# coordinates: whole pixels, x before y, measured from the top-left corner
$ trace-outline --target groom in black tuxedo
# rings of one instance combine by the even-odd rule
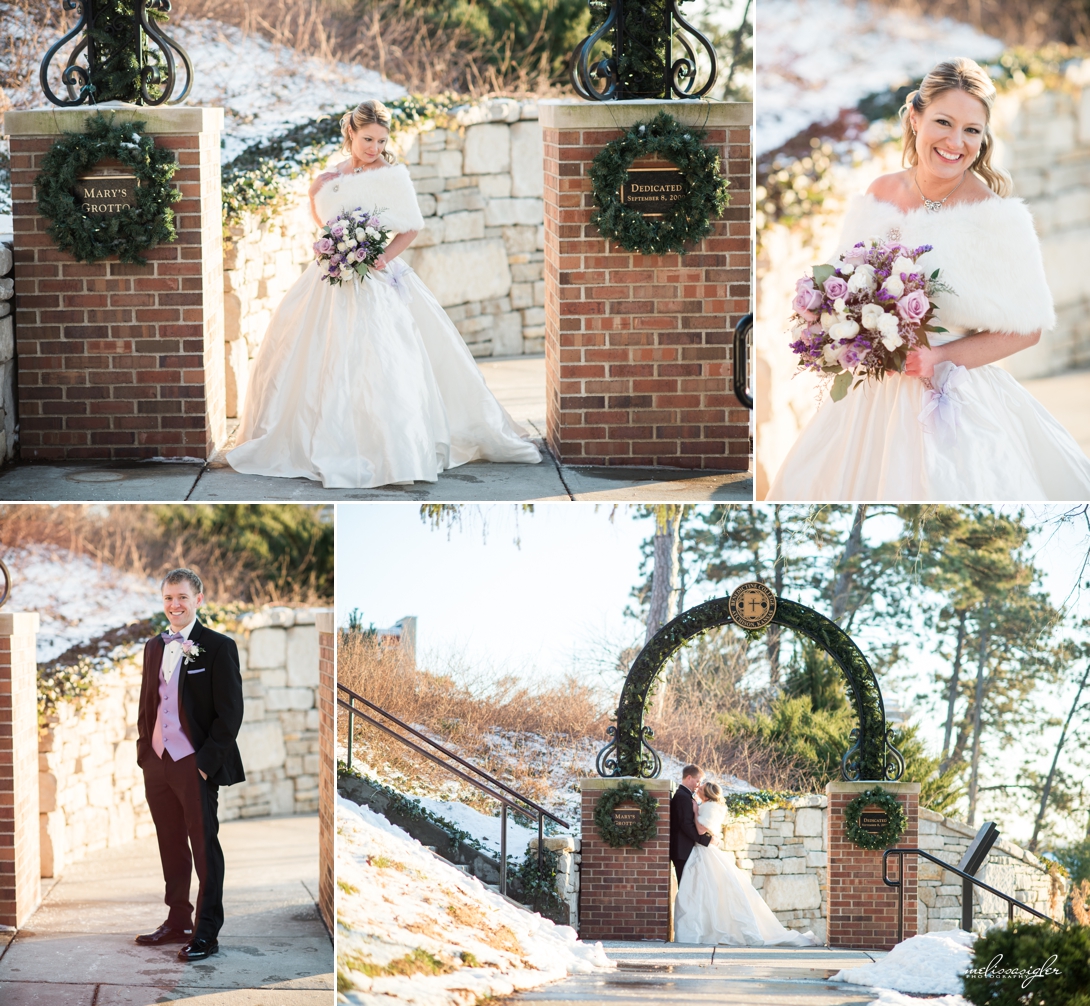
[[[672,797],[670,807],[670,857],[679,884],[685,864],[696,844],[707,846],[714,840],[711,834],[699,834],[696,827],[696,817],[693,805],[693,796],[703,783],[704,773],[697,765],[686,765],[682,772],[682,783]]]
[[[137,936],[140,945],[183,944],[177,955],[183,962],[205,959],[218,951],[217,937],[224,920],[223,902],[224,858],[218,839],[218,787],[245,781],[244,771],[236,740],[243,718],[243,697],[238,650],[233,640],[202,625],[196,614],[204,600],[201,579],[190,569],[175,569],[161,582],[163,604],[170,628],[146,642],[138,719],[137,762],[143,771],[146,795],[156,830],[166,889],[167,919],[154,933]],[[195,867],[200,882],[195,915],[190,899],[191,871]]]

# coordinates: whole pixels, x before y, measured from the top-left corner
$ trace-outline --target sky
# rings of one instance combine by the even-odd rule
[[[406,614],[418,617],[418,651],[423,665],[435,670],[451,665],[468,667],[485,679],[511,673],[527,681],[554,682],[573,672],[588,681],[614,663],[620,650],[643,639],[642,625],[623,615],[639,577],[640,545],[654,525],[634,507],[584,504],[537,504],[534,514],[518,513],[515,505],[465,506],[462,528],[434,530],[422,520],[416,503],[340,505],[337,510],[337,622],[344,625],[352,608],[360,608],[363,623],[385,629]],[[1056,524],[1063,505],[1026,508],[1031,518],[1043,526],[1034,538],[1035,560],[1045,573],[1044,585],[1058,607],[1068,599],[1079,617],[1090,617],[1090,588],[1074,595],[1090,535],[1087,523]],[[914,718],[936,755],[941,744],[942,718],[912,699],[915,691],[933,689],[932,674],[939,665],[930,639],[921,635],[918,651],[909,655],[895,681],[882,681],[887,701],[900,704]],[[685,603],[687,608],[723,590],[691,587]],[[1012,778],[1021,762],[1021,751],[1010,751],[1000,772]],[[608,689],[617,690],[619,677],[595,678]],[[1066,696],[1053,696],[1058,710]],[[1083,571],[1081,582],[1090,581],[1090,571]],[[874,532],[882,534],[880,521],[874,521]]]

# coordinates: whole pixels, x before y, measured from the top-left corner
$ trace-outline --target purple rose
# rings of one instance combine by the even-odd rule
[[[315,251],[323,255],[329,255],[334,249],[334,242],[328,237],[322,237],[314,245]]]
[[[824,290],[827,296],[834,299],[846,297],[848,293],[848,283],[842,278],[833,274],[824,282]]]
[[[797,280],[796,285],[796,292],[799,293],[815,290],[815,286],[813,278],[804,276]]]
[[[930,306],[928,298],[923,291],[918,290],[902,297],[897,303],[897,311],[904,320],[917,325],[928,311]]]
[[[866,261],[869,251],[866,245],[858,242],[855,246],[849,249],[843,254],[842,258],[845,263],[856,265],[862,264]]]
[[[378,229],[380,225],[379,217],[373,215],[368,219],[367,225],[373,228]]]
[[[800,290],[794,299],[793,304],[795,311],[808,320],[812,320],[813,313],[819,309],[822,303],[822,296],[820,292],[812,288],[808,290]]]
[[[345,230],[345,223],[339,220],[331,229],[331,234],[337,238],[343,237]]]
[[[332,265],[336,266],[340,266],[344,261],[344,255],[339,253],[333,255],[330,260]]]

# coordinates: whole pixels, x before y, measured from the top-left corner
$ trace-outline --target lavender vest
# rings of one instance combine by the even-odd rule
[[[177,761],[193,753],[195,750],[186,735],[181,723],[179,701],[179,687],[183,657],[180,652],[177,658],[177,665],[168,683],[163,672],[162,661],[159,672],[159,702],[152,737],[152,747],[161,759],[165,748],[173,760]],[[164,660],[167,653],[164,648]]]

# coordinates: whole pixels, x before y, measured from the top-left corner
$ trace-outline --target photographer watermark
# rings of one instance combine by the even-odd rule
[[[1051,966],[1057,959],[1058,955],[1054,954],[1050,957],[1039,967],[1034,969],[1024,968],[999,968],[1003,954],[997,954],[989,963],[986,968],[971,968],[964,972],[963,977],[1006,978],[1015,978],[1022,979],[1022,989],[1027,988],[1034,979],[1063,974],[1062,970]]]

